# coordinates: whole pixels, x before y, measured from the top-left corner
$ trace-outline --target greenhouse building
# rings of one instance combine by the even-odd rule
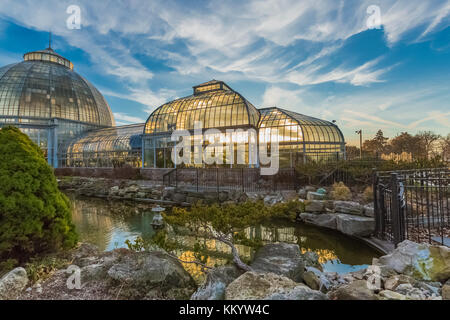
[[[87,80],[75,72],[73,64],[49,48],[45,50],[26,53],[22,62],[0,68],[0,128],[6,125],[13,125],[18,127],[40,146],[49,163],[55,167],[79,167],[112,168],[128,166],[138,168],[173,168],[179,166],[172,161],[172,152],[180,142],[171,138],[176,131],[189,136],[192,147],[184,156],[192,160],[179,165],[183,167],[258,167],[262,164],[259,151],[261,144],[269,145],[267,153],[271,153],[270,144],[274,141],[278,142],[280,167],[290,167],[309,161],[345,158],[345,142],[342,133],[334,123],[318,119],[276,107],[258,109],[244,97],[222,81],[213,80],[193,87],[193,95],[168,102],[157,108],[149,117],[145,124],[116,126],[110,107],[100,92]],[[204,150],[214,144],[213,153],[218,161],[212,164],[204,161]],[[223,152],[217,153],[217,145],[224,145]]]

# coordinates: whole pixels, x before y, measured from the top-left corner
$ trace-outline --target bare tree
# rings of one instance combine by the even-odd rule
[[[424,149],[425,153],[425,158],[428,159],[430,155],[433,148],[434,143],[440,139],[442,137],[438,134],[433,133],[435,132],[429,131],[422,131],[424,132],[420,132],[416,135],[420,140],[420,142]]]

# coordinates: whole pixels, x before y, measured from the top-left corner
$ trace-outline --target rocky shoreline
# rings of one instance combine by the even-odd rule
[[[342,274],[323,272],[316,253],[310,252],[301,255],[298,245],[283,243],[268,244],[259,250],[250,266],[253,270],[244,273],[233,266],[221,266],[208,272],[205,282],[198,287],[179,261],[162,251],[135,252],[125,249],[118,249],[108,252],[101,252],[92,245],[84,244],[70,253],[73,266],[69,270],[79,270],[72,274],[66,269],[58,270],[43,282],[30,286],[25,269],[17,268],[0,278],[0,299],[49,300],[73,300],[158,299],[229,300],[401,300],[450,300],[450,248],[404,241],[390,254],[374,260],[372,264],[363,270]],[[77,284],[71,280],[78,271],[80,288],[69,288],[68,283]]]

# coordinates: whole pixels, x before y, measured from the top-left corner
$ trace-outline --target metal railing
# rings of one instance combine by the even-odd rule
[[[181,187],[186,190],[201,191],[210,191],[235,190],[245,192],[296,190],[297,185],[296,173],[294,168],[287,168],[279,169],[278,174],[266,176],[260,174],[260,169],[254,168],[179,168],[172,170],[163,176],[163,182],[165,186],[176,187]]]
[[[427,169],[381,172],[374,173],[373,189],[374,193],[374,204],[376,224],[376,236],[392,242],[396,245],[406,239],[418,242],[436,243],[449,245],[450,231],[450,168],[437,168],[435,169]]]

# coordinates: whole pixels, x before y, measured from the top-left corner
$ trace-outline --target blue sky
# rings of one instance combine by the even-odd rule
[[[167,101],[192,94],[192,86],[213,79],[223,80],[258,107],[277,106],[328,120],[336,120],[350,144],[358,142],[355,130],[363,128],[366,139],[381,128],[390,138],[403,131],[415,133],[422,130],[430,130],[446,135],[450,130],[450,0],[369,0],[314,0],[180,1],[136,0],[126,1],[0,0],[0,65],[21,61],[23,53],[48,47],[48,29],[54,33],[53,48],[74,63],[76,71],[96,85],[107,99],[119,125],[145,121],[151,111]],[[81,7],[81,29],[68,29],[66,22],[70,15],[66,11],[71,4]],[[374,29],[367,26],[374,13],[366,10],[375,4],[380,10],[380,27]]]

